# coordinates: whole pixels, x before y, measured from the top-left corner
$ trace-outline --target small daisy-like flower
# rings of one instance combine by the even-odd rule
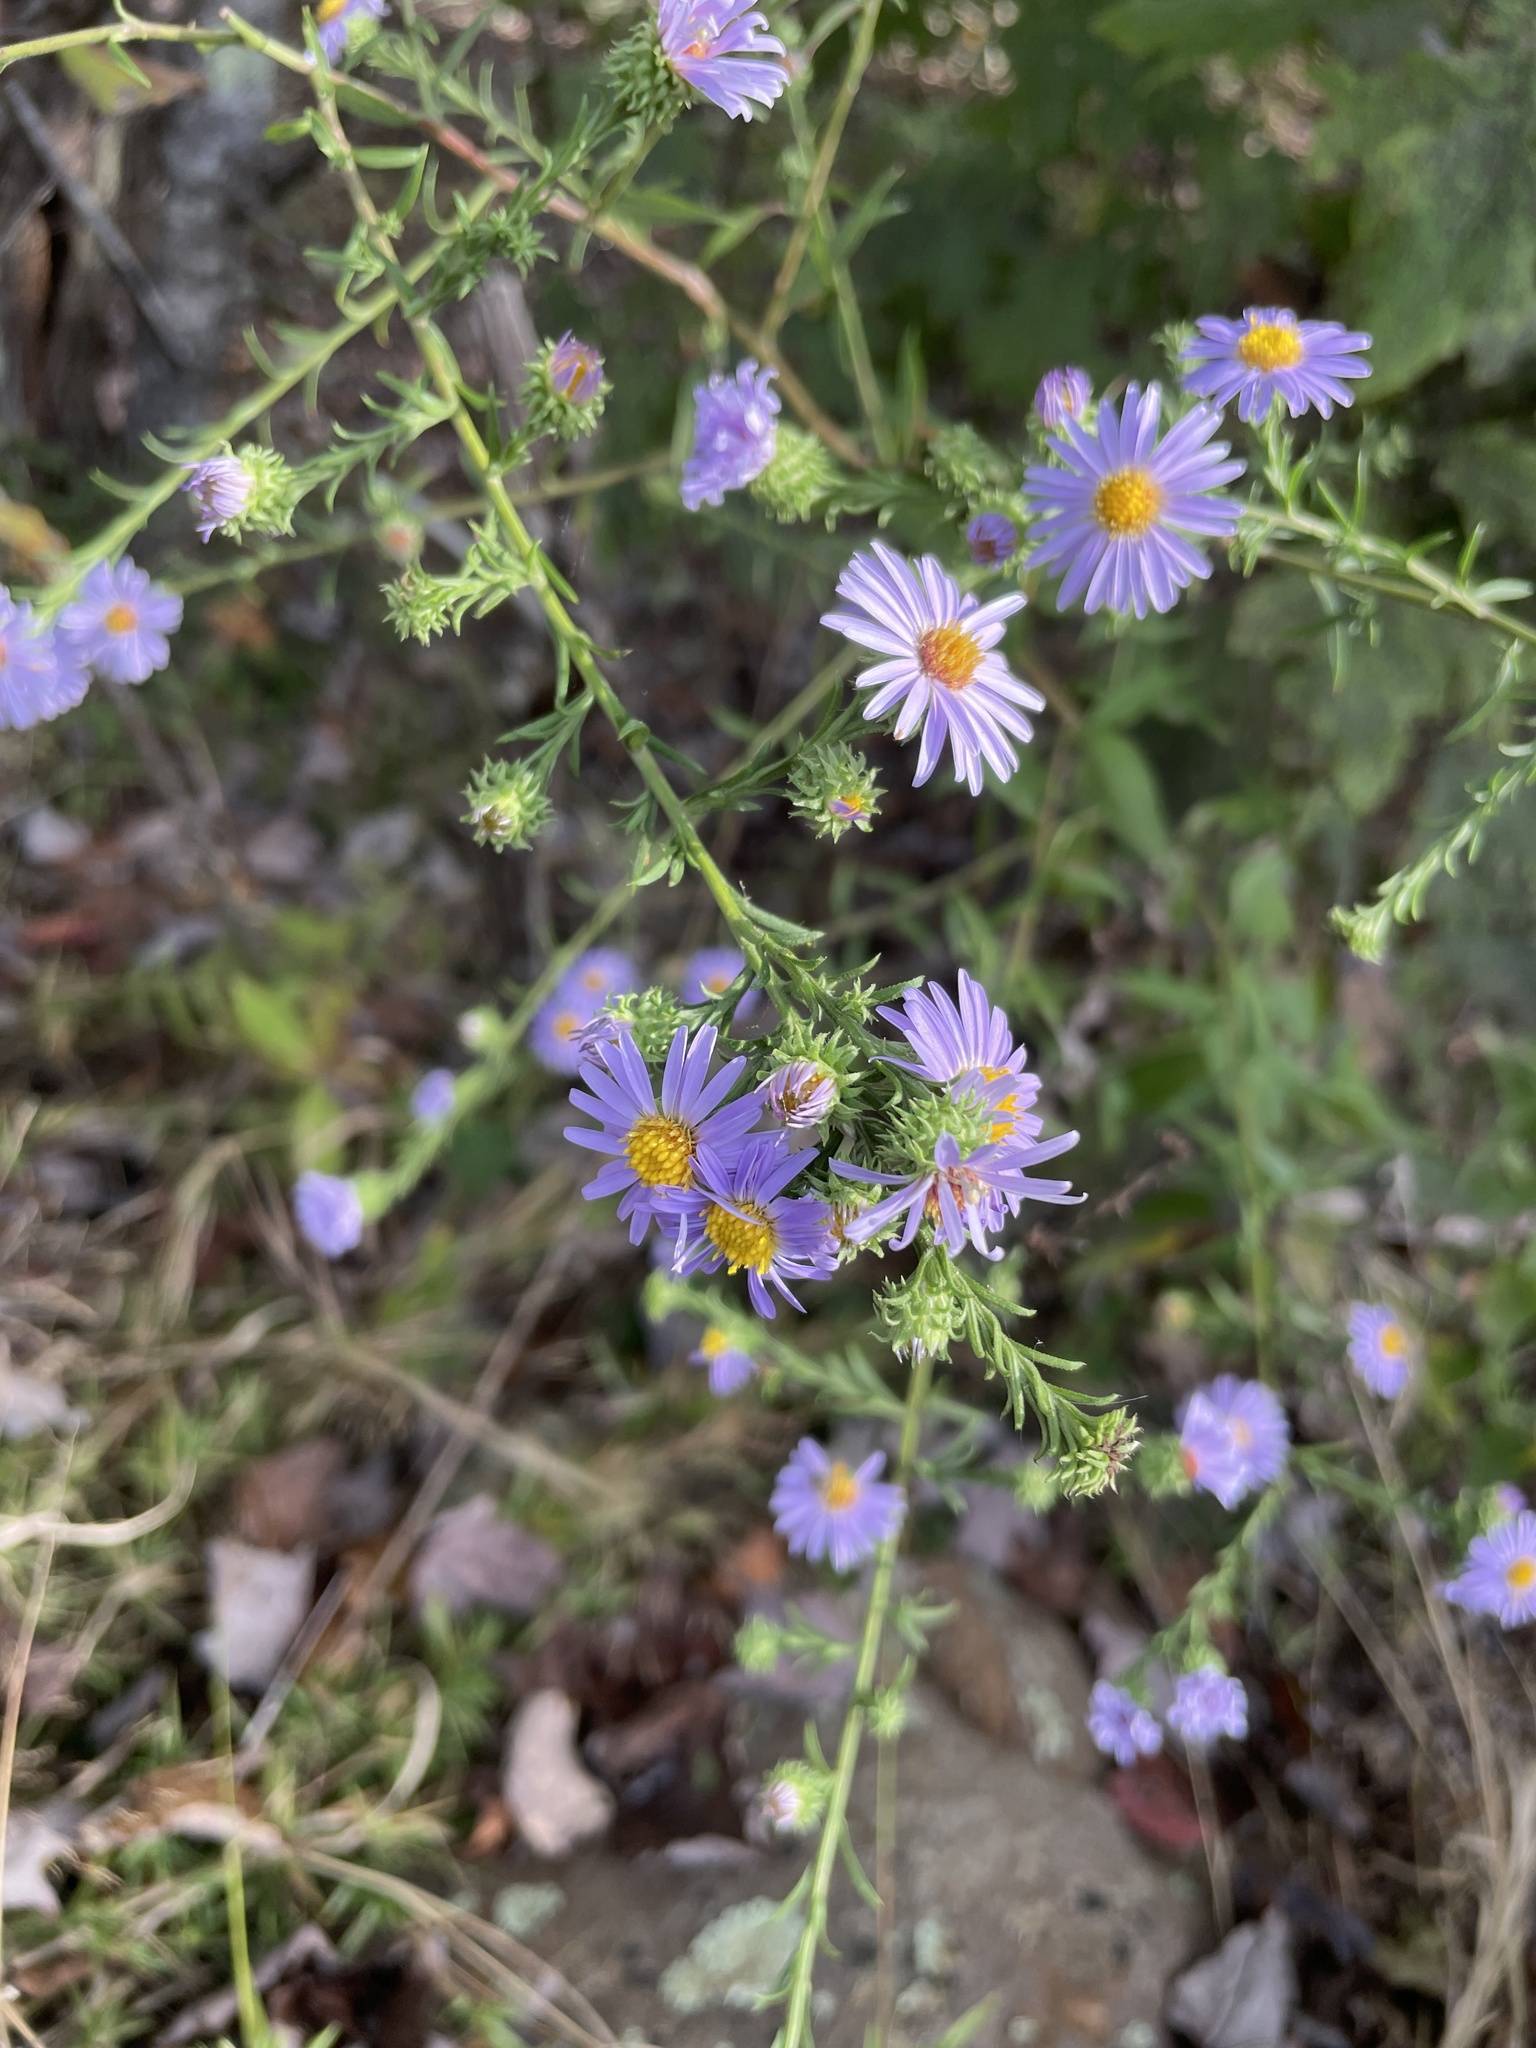
[[[254,480],[246,464],[233,454],[223,454],[190,466],[180,489],[192,497],[197,513],[197,532],[205,544],[228,523],[238,520],[249,504]]]
[[[1214,1667],[1207,1667],[1183,1674],[1176,1680],[1173,1699],[1167,1713],[1168,1724],[1189,1747],[1202,1750],[1224,1735],[1242,1741],[1248,1730],[1247,1696],[1241,1681]]]
[[[1092,399],[1092,383],[1087,371],[1077,366],[1065,366],[1047,371],[1036,388],[1033,401],[1035,415],[1049,432],[1059,432],[1067,422],[1081,419]]]
[[[784,43],[768,31],[766,16],[739,0],[659,0],[658,37],[662,53],[679,79],[734,118],[753,119],[755,107],[770,108],[784,90],[788,78]]]
[[[388,11],[387,0],[320,0],[314,15],[321,48],[328,62],[334,64],[344,56],[354,25],[363,21],[374,22],[384,19]]]
[[[767,466],[775,452],[780,401],[772,386],[777,370],[760,368],[753,359],[745,359],[730,376],[718,372],[695,388],[694,445],[681,474],[680,495],[684,506],[692,512],[704,504],[720,506],[726,493],[747,487]]]
[[[1471,1541],[1461,1572],[1441,1588],[1444,1598],[1470,1612],[1495,1616],[1505,1630],[1536,1620],[1536,1513],[1524,1508]]]
[[[922,786],[935,771],[948,741],[956,775],[975,795],[981,792],[985,764],[1006,782],[1019,766],[1011,736],[1027,743],[1035,730],[1027,712],[1044,709],[1044,698],[1013,675],[997,648],[1008,618],[1025,605],[1023,593],[1011,592],[983,604],[959,587],[932,555],[913,563],[878,540],[869,553],[856,553],[840,576],[836,590],[848,608],[824,615],[820,623],[858,645],[885,657],[854,679],[856,688],[875,692],[865,706],[865,717],[875,721],[896,710],[894,736],[902,741],[924,726],[913,786]]]
[[[742,1389],[757,1375],[759,1368],[752,1356],[732,1343],[727,1333],[715,1325],[705,1327],[698,1346],[690,1355],[690,1362],[707,1368],[710,1392],[721,1398],[729,1397]]]
[[[988,1136],[994,1144],[1016,1138],[1031,1141],[1039,1136],[1040,1121],[1030,1113],[1040,1091],[1040,1080],[1026,1069],[1027,1051],[1022,1043],[1015,1044],[1009,1020],[1001,1006],[994,1005],[984,987],[961,968],[954,998],[938,982],[930,982],[925,990],[907,990],[899,1008],[884,1006],[877,1013],[906,1037],[915,1059],[881,1056],[900,1069],[958,1094],[985,1089],[996,1117]]]
[[[1023,1169],[1049,1161],[1078,1143],[1078,1132],[1072,1131],[1038,1144],[988,1144],[962,1157],[957,1140],[947,1132],[936,1141],[932,1165],[911,1176],[876,1171],[833,1160],[833,1171],[850,1180],[893,1187],[893,1192],[857,1214],[843,1228],[848,1242],[863,1245],[901,1221],[903,1227],[890,1248],[899,1251],[911,1244],[922,1221],[931,1222],[938,1240],[956,1257],[968,1242],[990,1260],[1003,1255],[986,1242],[1027,1199],[1070,1205],[1085,1199],[1072,1191],[1070,1182],[1031,1178]]]
[[[678,1027],[669,1047],[658,1096],[632,1035],[626,1031],[581,1064],[578,1087],[569,1094],[574,1107],[595,1119],[598,1127],[569,1126],[564,1135],[578,1146],[610,1156],[582,1192],[587,1200],[620,1194],[619,1217],[630,1220],[631,1242],[641,1243],[655,1215],[657,1197],[692,1191],[701,1172],[716,1177],[728,1172],[761,1112],[756,1094],[728,1101],[747,1064],[739,1055],[710,1076],[718,1032],[707,1025],[690,1037],[686,1027]]]
[[[1293,419],[1314,408],[1326,420],[1336,405],[1347,408],[1354,402],[1348,381],[1369,377],[1371,368],[1361,357],[1373,338],[1332,321],[1301,320],[1286,308],[1248,308],[1239,321],[1210,315],[1196,320],[1196,338],[1185,351],[1184,389],[1223,407],[1236,397],[1239,418],[1252,425],[1260,425],[1278,397]]]
[[[599,1003],[614,995],[635,992],[640,986],[638,972],[632,960],[617,948],[594,948],[583,954],[574,962],[564,978],[562,988],[580,994],[587,1002]]]
[[[1086,1720],[1087,1729],[1096,1747],[1123,1768],[1129,1768],[1139,1757],[1156,1755],[1162,1748],[1162,1731],[1155,1717],[1126,1690],[1105,1680],[1098,1680],[1092,1688]]]
[[[568,330],[553,346],[549,355],[547,372],[551,386],[571,403],[580,404],[593,397],[603,380],[604,360],[600,352],[592,345],[577,338]]]
[[[1010,560],[1018,548],[1018,534],[1014,523],[1000,512],[980,513],[970,521],[966,529],[966,541],[972,562],[979,566],[999,565]]]
[[[680,993],[685,1003],[703,1003],[723,996],[742,973],[745,964],[744,957],[739,950],[725,947],[702,949],[690,956],[683,966]]]
[[[167,665],[170,657],[169,636],[180,627],[183,611],[182,598],[153,583],[147,573],[125,557],[115,564],[98,563],[87,573],[75,600],[62,610],[58,633],[79,659],[114,684],[140,684]]]
[[[26,730],[78,706],[89,690],[89,672],[70,646],[39,623],[30,605],[13,600],[8,590],[0,585],[0,730]]]
[[[1372,1391],[1385,1399],[1395,1399],[1406,1387],[1416,1362],[1417,1346],[1399,1318],[1387,1308],[1358,1302],[1350,1305],[1348,1317],[1348,1356],[1352,1368]]]
[[[328,1259],[335,1260],[354,1250],[361,1241],[364,1225],[363,1208],[352,1180],[311,1170],[301,1173],[292,1190],[293,1213],[300,1232],[313,1249]]]
[[[837,1084],[835,1076],[815,1061],[800,1058],[782,1066],[770,1076],[763,1089],[765,1107],[771,1119],[787,1129],[811,1129],[823,1123],[837,1103]]]
[[[1224,1374],[1193,1394],[1186,1405],[1181,1423],[1180,1446],[1184,1471],[1195,1486],[1213,1494],[1224,1508],[1231,1508],[1278,1477],[1287,1462],[1290,1439],[1289,1424],[1282,1405],[1271,1390],[1259,1382]]]
[[[544,1003],[535,1016],[529,1032],[529,1047],[542,1066],[553,1073],[577,1075],[590,1052],[584,1036],[595,1019],[598,1001],[566,983]]]
[[[420,1078],[411,1096],[411,1109],[417,1119],[425,1123],[438,1123],[449,1115],[453,1109],[455,1096],[455,1076],[447,1068],[436,1068],[428,1071]]]
[[[1119,409],[1105,399],[1091,432],[1071,419],[1049,444],[1064,466],[1030,466],[1024,491],[1037,516],[1035,564],[1064,569],[1056,602],[1064,607],[1080,600],[1088,614],[1105,607],[1118,614],[1169,611],[1190,582],[1210,576],[1210,562],[1194,543],[1199,536],[1227,540],[1239,522],[1242,507],[1218,489],[1242,474],[1245,464],[1229,457],[1228,443],[1211,440],[1221,425],[1220,413],[1200,403],[1159,439],[1162,393],[1155,383],[1144,391],[1132,382]]]
[[[886,1461],[883,1452],[875,1452],[856,1467],[831,1458],[819,1442],[803,1437],[777,1478],[770,1503],[775,1525],[791,1552],[816,1563],[825,1557],[838,1572],[855,1568],[900,1527],[904,1511],[902,1488],[879,1479]]]
[[[657,1209],[679,1219],[678,1242],[672,1270],[682,1274],[746,1271],[749,1300],[758,1314],[772,1320],[777,1310],[770,1287],[798,1311],[804,1311],[788,1282],[822,1278],[833,1270],[837,1259],[828,1204],[812,1196],[789,1196],[783,1191],[817,1156],[814,1152],[788,1153],[777,1135],[755,1138],[726,1163],[699,1166],[692,1192],[658,1198]]]

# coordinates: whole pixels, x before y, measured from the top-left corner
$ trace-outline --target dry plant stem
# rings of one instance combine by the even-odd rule
[[[1510,1997],[1511,2043],[1530,2040],[1525,1983],[1533,1906],[1536,1902],[1536,1767],[1528,1763],[1513,1786],[1508,1854],[1496,1858],[1487,1893],[1481,1902],[1475,1949],[1468,1977],[1449,2012],[1439,2048],[1472,2048],[1492,2040],[1501,1985]]]
[[[54,1553],[52,1536],[43,1539],[34,1566],[31,1586],[12,1651],[5,1695],[3,1721],[0,1725],[0,1986],[4,1985],[3,1954],[4,1875],[11,1792],[25,1682]],[[0,1993],[0,2048],[10,2040],[7,2019],[9,2001]],[[66,1444],[58,1473],[57,1486],[60,1497],[72,1447]]]
[[[869,1694],[875,1683],[901,1537],[900,1529],[879,1546],[860,1638],[850,1696],[833,1767],[833,1780],[806,1889],[804,1927],[789,1966],[784,2024],[775,2048],[805,2048],[810,2039],[811,2005],[816,1959],[826,1936],[831,1886],[842,1851],[849,1802],[867,1715]],[[922,1418],[932,1380],[932,1359],[925,1353],[910,1365],[894,1478],[904,1490],[908,1488],[918,1449]]]
[[[0,1554],[39,1539],[50,1545],[79,1548],[111,1548],[123,1546],[170,1523],[180,1513],[190,1497],[196,1471],[189,1466],[180,1470],[170,1495],[164,1501],[134,1517],[107,1523],[73,1523],[56,1512],[44,1510],[21,1516],[0,1518]]]

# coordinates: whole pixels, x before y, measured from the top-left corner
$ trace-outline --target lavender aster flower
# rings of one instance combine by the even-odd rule
[[[930,982],[925,990],[907,990],[899,1008],[884,1006],[877,1013],[905,1037],[916,1059],[905,1060],[889,1054],[880,1056],[900,1069],[958,1094],[985,1089],[995,1118],[988,1136],[995,1144],[1016,1138],[1032,1140],[1040,1136],[1040,1121],[1030,1113],[1040,1091],[1040,1079],[1026,1070],[1027,1052],[1023,1043],[1015,1044],[1005,1011],[992,1003],[984,987],[961,968],[954,999],[938,982]]]
[[[835,1268],[836,1253],[829,1205],[813,1196],[787,1196],[783,1190],[817,1156],[814,1152],[788,1153],[777,1136],[759,1136],[727,1161],[699,1162],[693,1188],[687,1193],[658,1196],[657,1211],[679,1218],[678,1244],[672,1270],[682,1274],[746,1271],[749,1300],[759,1316],[773,1320],[777,1311],[770,1286],[795,1309],[804,1312],[788,1282],[824,1277]]]
[[[1144,391],[1132,382],[1118,411],[1108,399],[1101,403],[1092,433],[1071,419],[1049,444],[1065,466],[1030,466],[1024,491],[1039,519],[1034,563],[1065,570],[1056,601],[1064,607],[1081,599],[1086,613],[1106,608],[1118,614],[1168,611],[1191,581],[1210,575],[1210,561],[1193,543],[1194,536],[1229,538],[1242,515],[1239,503],[1218,494],[1218,487],[1243,473],[1244,463],[1228,459],[1228,443],[1212,440],[1222,421],[1209,405],[1197,405],[1160,439],[1161,391],[1155,383]]]
[[[192,497],[197,511],[197,530],[204,544],[210,541],[214,533],[241,516],[248,504],[254,481],[245,463],[233,454],[224,454],[187,467],[188,473],[180,488]]]
[[[718,372],[694,389],[695,411],[694,446],[683,467],[680,494],[684,506],[692,512],[702,504],[720,506],[726,493],[746,487],[765,469],[775,453],[780,400],[771,387],[778,371],[760,368],[750,357],[742,362],[731,377]]]
[[[720,1398],[726,1398],[741,1390],[757,1375],[759,1369],[756,1361],[749,1353],[733,1345],[726,1332],[714,1325],[705,1327],[698,1347],[690,1354],[690,1363],[708,1368],[708,1382],[711,1393]]]
[[[1190,1748],[1204,1749],[1224,1734],[1241,1741],[1248,1731],[1247,1697],[1241,1681],[1214,1667],[1207,1667],[1183,1674],[1176,1680],[1173,1699],[1167,1711],[1168,1724]]]
[[[1162,1731],[1153,1715],[1126,1690],[1101,1678],[1092,1688],[1086,1720],[1087,1729],[1096,1747],[1123,1768],[1131,1766],[1139,1757],[1156,1755],[1162,1747]]]
[[[1092,382],[1087,372],[1078,366],[1065,366],[1048,371],[1041,380],[1034,395],[1033,410],[1040,421],[1050,432],[1059,432],[1067,422],[1081,419],[1092,398]]]
[[[1018,536],[1015,524],[1002,513],[980,513],[970,521],[966,529],[966,540],[972,562],[980,566],[999,565],[1008,561],[1017,550]]]
[[[335,1260],[354,1250],[361,1241],[364,1224],[363,1208],[352,1180],[311,1170],[301,1173],[292,1190],[293,1213],[300,1232],[313,1249],[328,1259]]]
[[[1289,1424],[1282,1405],[1271,1390],[1259,1382],[1224,1374],[1191,1396],[1182,1417],[1180,1441],[1185,1472],[1196,1486],[1212,1493],[1228,1510],[1278,1477],[1287,1462],[1290,1438]]]
[[[1472,1613],[1494,1615],[1505,1630],[1536,1620],[1536,1513],[1523,1509],[1471,1541],[1461,1572],[1440,1589],[1447,1600]]]
[[[1005,782],[1019,765],[1009,734],[1027,743],[1034,729],[1026,711],[1044,709],[1044,698],[1013,675],[997,648],[1007,619],[1025,605],[1023,593],[1011,592],[982,605],[956,584],[932,555],[912,562],[877,540],[870,553],[856,552],[838,580],[837,592],[849,609],[824,614],[821,624],[884,658],[855,678],[855,688],[874,691],[865,708],[866,719],[880,719],[900,706],[893,730],[898,741],[907,739],[920,723],[924,726],[913,786],[922,786],[935,771],[948,741],[956,775],[975,795],[981,792],[985,763]]]
[[[741,973],[745,964],[743,953],[733,947],[699,949],[683,965],[680,990],[683,1001],[689,1003],[702,1003],[724,995]]]
[[[765,1105],[771,1118],[786,1129],[810,1129],[824,1123],[838,1100],[836,1077],[815,1061],[800,1058],[779,1068],[770,1076],[763,1089]]]
[[[359,21],[381,21],[387,14],[387,0],[319,0],[315,19],[322,51],[328,62],[334,65],[344,56],[353,25]]]
[[[1415,1365],[1416,1346],[1398,1317],[1388,1308],[1357,1302],[1350,1305],[1348,1317],[1348,1353],[1350,1365],[1372,1392],[1391,1400],[1402,1394]]]
[[[0,585],[0,730],[24,730],[60,715],[80,704],[89,689],[90,674],[68,643],[63,642],[38,622],[31,605],[11,599],[10,592]]]
[[[783,91],[788,78],[784,43],[768,31],[767,17],[739,0],[659,0],[658,34],[661,51],[679,79],[734,118],[753,119],[755,106],[771,107]]]
[[[776,1527],[792,1552],[814,1562],[826,1557],[836,1571],[848,1571],[861,1562],[899,1528],[905,1508],[901,1487],[879,1480],[886,1461],[883,1452],[875,1452],[854,1469],[842,1460],[833,1460],[816,1440],[805,1437],[777,1476],[770,1503]]]
[[[555,1074],[577,1075],[590,1051],[583,1035],[596,1018],[597,1001],[580,989],[575,989],[567,982],[541,1006],[529,1030],[529,1047],[542,1066]]]
[[[580,995],[587,1002],[597,1004],[614,995],[632,992],[639,988],[639,976],[633,961],[620,950],[612,948],[594,948],[581,955],[572,965],[562,983],[563,989]]]
[[[452,1112],[455,1096],[455,1076],[447,1068],[436,1068],[428,1071],[420,1078],[411,1096],[411,1109],[417,1119],[425,1123],[438,1123]]]
[[[933,1224],[936,1237],[952,1255],[959,1255],[968,1241],[989,1260],[1001,1257],[986,1241],[1027,1198],[1063,1205],[1081,1201],[1069,1182],[1030,1178],[1024,1169],[1050,1160],[1078,1143],[1078,1132],[1072,1131],[1040,1144],[988,1143],[962,1158],[957,1140],[947,1132],[936,1140],[932,1164],[910,1176],[874,1171],[839,1160],[831,1162],[833,1171],[850,1180],[893,1187],[895,1191],[849,1219],[842,1232],[850,1243],[865,1244],[903,1219],[903,1227],[890,1248],[905,1250],[925,1219]]]
[[[169,636],[179,628],[183,612],[182,598],[153,583],[147,573],[125,557],[115,564],[98,563],[87,573],[75,601],[64,608],[59,621],[59,635],[76,656],[108,681],[120,684],[140,684],[170,661]]]
[[[747,1063],[738,1055],[711,1077],[709,1071],[718,1036],[714,1026],[704,1026],[691,1036],[680,1026],[669,1047],[658,1097],[631,1033],[625,1032],[580,1065],[579,1086],[569,1094],[573,1107],[594,1118],[599,1128],[569,1126],[564,1135],[578,1146],[610,1156],[582,1192],[587,1200],[620,1194],[619,1217],[630,1220],[631,1242],[641,1243],[653,1219],[657,1196],[691,1191],[702,1172],[715,1177],[728,1172],[761,1112],[756,1095],[728,1101]]]
[[[554,345],[549,354],[547,372],[550,384],[562,396],[574,404],[580,404],[594,396],[603,380],[604,360],[600,352],[592,345],[577,338],[568,330]]]
[[[1236,397],[1241,420],[1260,425],[1278,397],[1294,419],[1312,408],[1327,419],[1335,405],[1347,408],[1354,402],[1347,380],[1369,377],[1370,366],[1360,359],[1373,338],[1332,321],[1300,320],[1286,308],[1248,308],[1239,321],[1209,315],[1196,320],[1197,337],[1185,351],[1184,389],[1223,407]]]

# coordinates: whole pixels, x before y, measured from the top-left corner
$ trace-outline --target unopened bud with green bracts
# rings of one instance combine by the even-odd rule
[[[522,394],[527,429],[531,435],[552,434],[564,441],[574,441],[594,431],[611,388],[604,376],[604,359],[597,349],[568,332],[555,341],[546,342],[527,365]]]
[[[1114,1490],[1120,1477],[1135,1456],[1139,1444],[1140,1426],[1125,1408],[1114,1408],[1089,1420],[1082,1440],[1061,1455],[1058,1465],[1062,1494],[1069,1499],[1093,1498],[1107,1490]]]
[[[462,822],[470,826],[476,843],[501,851],[525,849],[554,814],[541,778],[525,765],[487,758],[464,790],[467,809]]]
[[[749,485],[750,494],[778,523],[793,524],[811,520],[843,480],[821,441],[803,430],[782,423],[778,425],[773,457]]]
[[[810,824],[816,836],[836,841],[852,829],[869,832],[883,791],[864,755],[844,743],[820,743],[804,748],[790,769],[791,809]]]

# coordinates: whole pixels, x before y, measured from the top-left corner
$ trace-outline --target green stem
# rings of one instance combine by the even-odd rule
[[[774,2048],[804,2048],[810,2037],[811,2000],[816,1959],[826,1931],[832,1881],[842,1848],[849,1801],[867,1716],[869,1694],[874,1686],[901,1538],[900,1529],[881,1543],[859,1643],[850,1702],[842,1727],[833,1772],[833,1781],[806,1893],[804,1926],[789,1968],[785,2019]],[[923,1414],[931,1382],[932,1358],[923,1353],[913,1364],[908,1382],[894,1477],[905,1489],[915,1466]]]
[[[228,45],[238,39],[230,30],[153,23],[130,17],[111,23],[43,36],[0,47],[0,72],[21,61],[93,46],[116,46],[145,41],[190,45],[206,49]]]

